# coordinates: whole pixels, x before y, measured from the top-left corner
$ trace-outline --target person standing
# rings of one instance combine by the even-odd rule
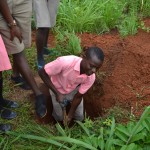
[[[42,68],[45,64],[44,58],[43,55],[45,54],[49,54],[50,52],[46,49],[47,47],[47,45],[49,33],[50,28],[54,27],[54,26],[56,22],[57,11],[59,3],[60,0],[33,0],[33,6],[34,12],[36,23],[37,28],[36,39],[37,57],[37,63],[38,69]]]
[[[32,89],[35,95],[35,106],[36,112],[39,117],[43,117],[45,116],[47,111],[46,108],[46,102],[45,97],[41,91],[39,89],[33,77],[33,75],[30,69],[27,61],[24,54],[23,50],[31,45],[31,26],[32,6],[32,1],[30,0],[0,0],[0,33],[3,39],[8,54],[12,54],[13,58],[13,62],[16,70],[16,74],[21,75],[28,83]]]
[[[3,71],[11,69],[11,65],[5,48],[1,35],[0,36],[0,117],[4,119],[12,119],[16,117],[17,115],[16,113],[6,108],[17,108],[18,106],[19,105],[15,102],[4,98],[3,95],[3,80],[2,73]],[[10,124],[4,124],[0,123],[0,131],[4,131],[3,132],[10,130],[11,128]]]

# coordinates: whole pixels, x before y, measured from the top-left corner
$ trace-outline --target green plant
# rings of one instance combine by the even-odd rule
[[[91,0],[79,0],[75,1],[71,0],[65,0],[60,3],[60,5],[57,20],[57,26],[61,26],[61,30],[67,30],[70,32],[74,31],[75,32],[93,32],[102,33],[108,31],[113,28],[117,25],[123,10],[124,6],[124,4],[115,0],[106,0],[108,1],[100,0],[95,0],[89,1]],[[117,2],[117,6],[116,4]]]
[[[116,119],[116,122],[123,122],[121,121],[125,119],[129,120],[129,118],[130,114],[128,110],[122,107],[118,104],[114,105],[116,106],[109,108],[111,109],[105,110],[106,112],[106,117],[107,119],[113,117]]]
[[[62,32],[57,31],[56,40],[56,48],[55,46],[56,55],[60,56],[69,55],[79,55],[81,52],[80,40],[76,35],[74,32],[70,33],[68,31]]]
[[[120,34],[122,35],[120,36],[126,36],[130,34],[133,35],[137,33],[138,25],[138,21],[136,16],[133,12],[130,16],[125,15],[125,16],[120,25],[118,26]]]
[[[150,4],[149,6],[150,1],[148,0],[141,0],[141,5],[140,10],[142,14],[143,17],[149,17],[150,15],[150,10],[149,12],[150,8]]]
[[[141,21],[141,23],[139,27],[143,30],[147,32],[148,34],[150,31],[150,27],[146,27],[143,21]]]

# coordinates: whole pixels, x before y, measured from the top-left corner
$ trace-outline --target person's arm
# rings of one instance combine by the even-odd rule
[[[56,98],[58,102],[62,102],[64,98],[64,95],[59,92],[55,87],[51,81],[50,78],[47,73],[46,73],[44,68],[43,68],[38,71],[39,75],[43,81],[47,86],[49,88],[53,91],[56,96]]]
[[[81,102],[83,96],[84,95],[79,93],[79,92],[77,92],[74,97],[71,104],[71,107],[68,114],[68,119],[67,117],[68,121],[69,123],[71,121],[78,106]]]
[[[18,38],[21,43],[22,41],[22,35],[19,28],[18,27],[16,23],[15,23],[13,18],[10,12],[7,2],[7,0],[0,0],[0,11],[3,16],[3,17],[8,25],[10,29],[10,32],[11,36],[10,40],[13,40],[15,36],[16,37]]]

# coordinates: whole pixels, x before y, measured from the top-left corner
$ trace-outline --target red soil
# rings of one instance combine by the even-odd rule
[[[84,97],[85,101],[85,109],[87,114],[92,117],[96,117],[103,114],[103,109],[107,109],[113,106],[118,104],[129,109],[133,106],[133,111],[135,115],[140,115],[143,111],[144,107],[150,105],[150,34],[140,29],[136,35],[123,38],[120,37],[117,31],[112,31],[108,33],[101,35],[85,33],[78,36],[81,38],[81,46],[90,46],[95,45],[100,47],[104,50],[105,56],[105,60],[102,68],[100,69],[101,73],[99,73],[96,81],[94,85]],[[53,36],[50,36],[49,43],[53,44],[48,46],[53,47],[54,40]],[[145,21],[146,26],[150,27],[150,18]],[[48,104],[49,108],[49,115],[45,119],[47,120],[50,116],[52,107]],[[41,88],[44,92],[47,89],[42,86]],[[44,93],[48,96],[48,92]],[[50,103],[50,97],[48,97],[49,101]]]

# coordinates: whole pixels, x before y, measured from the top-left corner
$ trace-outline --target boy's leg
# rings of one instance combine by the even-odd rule
[[[56,21],[57,10],[58,8],[59,0],[34,0],[33,2],[34,14],[36,22],[37,29],[36,40],[37,53],[38,69],[41,69],[45,64],[45,63],[44,59],[43,54],[48,54],[51,53],[47,51],[43,48],[46,47],[47,47],[47,45],[49,33],[50,28],[54,26]]]
[[[48,4],[47,0],[33,0],[33,7],[36,24],[37,28],[36,39],[37,57],[37,61],[38,69],[41,69],[45,64],[44,58],[43,55],[44,50],[43,52],[43,50],[46,45],[47,47],[47,42],[49,33],[50,25],[50,18],[48,9],[48,5],[46,4]]]
[[[43,55],[44,51],[44,47],[47,46],[47,41],[49,32],[49,28],[43,28],[45,27],[41,28],[38,28],[37,30],[36,37],[36,41],[37,53],[37,57],[38,69],[41,69],[45,64],[44,58]]]
[[[75,112],[74,117],[75,120],[83,121],[84,119],[84,111],[83,102],[83,98],[80,104],[79,104]]]
[[[12,15],[16,22],[18,27],[19,27],[22,34],[22,38],[23,42],[16,45],[16,43],[15,42],[15,46],[11,47],[9,45],[9,54],[15,54],[20,52],[26,48],[30,47],[31,45],[31,26],[32,8],[32,1],[28,0],[29,1],[23,0],[19,0],[21,1],[10,1],[8,4],[11,11]],[[17,67],[15,62],[13,62],[13,72],[12,77],[11,79],[17,84],[19,83],[21,88],[28,90],[32,88],[26,83],[25,79],[20,76],[20,73]],[[6,29],[10,32],[8,28]],[[17,49],[15,48],[16,46],[17,48]],[[10,52],[13,51],[15,52]],[[23,47],[20,47],[21,46]]]
[[[55,94],[50,90],[49,90],[51,97],[53,106],[53,110],[52,115],[55,119],[57,121],[63,121],[63,113],[62,108],[59,102],[57,102]]]
[[[36,106],[36,110],[37,114],[41,117],[44,117],[45,116],[47,111],[46,108],[46,101],[45,97],[39,89],[33,77],[33,75],[26,60],[23,52],[19,52],[21,53],[13,54],[13,59],[16,64],[18,69],[21,74],[29,84],[31,87],[36,97],[36,101],[35,102]]]
[[[3,98],[3,92],[2,94],[3,90],[3,85],[2,72],[0,72],[0,117],[4,119],[12,119],[16,117],[18,115],[16,113],[11,111],[11,110],[3,108],[4,107],[6,106],[4,104],[5,100]],[[15,102],[14,103],[11,101],[9,102],[13,105]]]

